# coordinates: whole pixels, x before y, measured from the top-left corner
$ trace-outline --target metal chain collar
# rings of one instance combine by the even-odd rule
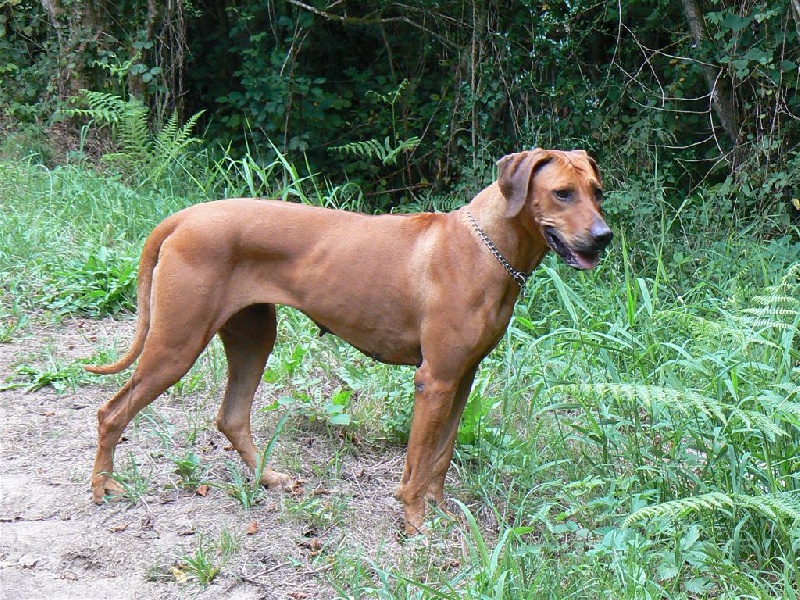
[[[514,269],[503,256],[489,237],[478,225],[471,213],[467,211],[467,216],[479,237],[517,284],[523,290],[530,274]]]

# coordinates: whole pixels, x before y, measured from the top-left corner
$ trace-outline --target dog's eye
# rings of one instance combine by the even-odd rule
[[[603,190],[599,189],[595,191],[595,199],[598,204],[602,203],[603,199]]]
[[[570,190],[563,189],[559,189],[554,191],[555,196],[561,201],[569,201],[571,197],[571,193]]]

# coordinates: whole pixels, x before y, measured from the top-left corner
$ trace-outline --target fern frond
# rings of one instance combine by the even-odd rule
[[[410,202],[405,203],[398,207],[396,212],[403,213],[434,212],[450,212],[458,208],[464,204],[464,199],[459,196],[455,195],[453,196],[431,196],[423,198],[417,198]]]
[[[121,147],[120,154],[124,156],[144,156],[150,151],[150,136],[148,124],[148,110],[144,103],[137,99],[132,99],[125,102],[123,110],[117,122],[116,135],[117,141]]]
[[[157,180],[166,168],[183,155],[188,147],[200,141],[192,135],[192,131],[198,120],[204,111],[200,111],[191,117],[184,125],[179,127],[177,113],[173,113],[169,119],[158,132],[153,143],[153,152],[150,158],[152,167],[150,178]]]
[[[397,102],[402,93],[409,84],[410,83],[408,79],[403,79],[395,89],[390,91],[385,94],[381,94],[373,90],[368,90],[365,95],[369,97],[374,97],[381,102],[390,106],[394,106]]]
[[[583,397],[610,396],[617,400],[631,401],[651,412],[654,401],[687,415],[700,412],[710,419],[731,427],[740,425],[764,435],[772,442],[777,438],[789,433],[777,423],[775,417],[790,416],[779,420],[794,423],[800,416],[800,404],[784,400],[770,401],[769,405],[776,409],[770,414],[765,414],[763,407],[768,404],[765,396],[761,409],[751,410],[731,405],[693,391],[678,390],[673,388],[638,384],[593,383],[591,384],[565,384],[553,386],[551,390],[571,395]]]
[[[800,282],[797,278],[800,274],[800,263],[792,267],[777,285],[766,288],[766,294],[753,297],[752,302],[755,306],[743,310],[743,321],[753,327],[768,327],[784,329],[795,329],[800,318]]]
[[[200,141],[192,136],[192,132],[197,122],[204,111],[200,111],[188,119],[183,126],[178,127],[178,118],[177,113],[173,113],[170,118],[157,134],[156,139],[157,146],[162,149],[165,156],[174,157],[189,146]]]
[[[769,494],[758,496],[754,496],[738,495],[734,496],[735,503],[752,511],[760,513],[768,518],[772,520],[784,519],[790,522],[796,522],[800,525],[800,493],[786,492],[781,493]]]
[[[784,394],[766,395],[759,395],[756,399],[759,405],[758,413],[766,416],[776,421],[791,423],[794,427],[800,428],[800,402],[794,401],[793,398],[800,397],[800,386],[794,385],[787,382],[782,384],[776,384],[776,390],[783,390]]]
[[[740,315],[735,317],[735,321],[743,330],[748,332],[747,340],[742,348],[746,350],[751,344],[774,349],[781,351],[789,348],[781,344],[765,330],[771,330],[775,332],[785,332],[791,336],[800,335],[800,283],[797,279],[800,268],[795,264],[777,285],[767,288],[765,295],[756,296],[752,300],[753,306],[742,310]]]
[[[392,165],[396,164],[397,158],[402,153],[413,149],[417,147],[421,141],[418,137],[414,136],[406,140],[401,140],[396,146],[392,147],[389,135],[382,142],[378,139],[374,139],[352,142],[341,145],[331,147],[330,150],[357,157],[367,159],[376,159],[384,165]]]
[[[784,389],[788,390],[785,397],[786,401],[791,401],[795,397],[800,398],[800,385],[795,385],[787,384]],[[800,380],[800,366],[793,368],[792,372],[796,376],[795,381]],[[779,385],[778,387],[784,387]],[[793,402],[793,404],[799,404]]]
[[[128,102],[116,95],[108,93],[82,89],[80,92],[82,96],[71,98],[72,102],[83,100],[88,107],[82,108],[63,109],[62,114],[72,117],[85,117],[93,120],[102,125],[115,125],[121,121],[128,107]]]
[[[788,432],[774,422],[772,418],[757,410],[746,410],[735,407],[730,407],[732,421],[740,421],[747,429],[757,431],[766,436],[770,442],[774,442],[776,438],[783,436],[788,435]]]
[[[176,113],[154,134],[149,127],[149,109],[142,101],[136,98],[125,100],[110,93],[82,90],[82,96],[88,107],[64,110],[65,115],[87,117],[102,125],[112,125],[115,142],[118,144],[118,151],[104,155],[103,160],[113,163],[128,176],[156,182],[170,166],[183,155],[188,146],[199,141],[192,136],[192,131],[203,111],[196,113],[184,125],[179,125],[178,117]]]
[[[784,298],[780,297],[773,298],[763,298],[760,300],[774,300],[774,302],[763,304],[759,307],[743,309],[742,313],[746,316],[744,320],[749,324],[756,327],[770,327],[791,328],[796,326],[790,323],[776,320],[782,318],[796,318],[800,317],[800,302],[794,300],[792,303],[784,302]],[[794,304],[799,308],[791,308]],[[788,306],[780,306],[785,303]]]
[[[347,155],[352,155],[359,158],[365,158],[369,159],[378,158],[382,160],[384,153],[382,144],[377,139],[370,139],[370,140],[350,142],[345,144],[331,147],[331,150]]]
[[[727,423],[725,412],[727,406],[714,399],[692,391],[684,391],[666,387],[637,384],[595,383],[591,384],[566,384],[553,386],[551,390],[584,397],[588,396],[609,395],[617,399],[623,399],[636,402],[650,411],[654,401],[678,410],[685,414],[690,414],[695,411],[700,411],[710,419],[716,419],[723,423]]]
[[[782,492],[757,496],[738,494],[732,496],[721,492],[712,492],[698,496],[679,499],[640,509],[627,516],[622,523],[622,527],[629,527],[639,522],[662,518],[669,518],[673,519],[682,518],[691,513],[712,512],[723,512],[728,515],[732,514],[730,509],[744,509],[761,515],[771,520],[785,520],[791,523],[800,523],[800,492]]]
[[[706,494],[664,502],[660,504],[639,509],[626,517],[622,524],[623,529],[630,526],[643,521],[649,521],[660,518],[680,518],[692,513],[704,511],[720,511],[727,507],[734,507],[734,501],[730,496],[721,492],[711,492]]]
[[[396,164],[397,158],[401,153],[412,150],[418,146],[421,140],[417,136],[413,136],[407,140],[403,140],[395,147],[391,149],[388,136],[385,141],[385,149],[387,153],[383,159],[382,158],[384,165],[392,165]]]
[[[178,115],[174,110],[167,122],[163,124],[158,133],[157,138],[160,141],[170,141],[174,139],[178,131]]]
[[[714,320],[695,315],[687,315],[691,322],[695,340],[713,344],[718,347],[720,340],[725,340],[726,346],[739,348],[746,352],[753,346],[783,350],[783,346],[766,330],[789,332],[799,332],[800,322],[800,262],[790,268],[778,284],[766,288],[763,294],[753,297],[750,306],[728,316],[728,320]]]
[[[800,306],[800,301],[796,297],[774,294],[775,295],[763,296],[756,296],[752,298],[752,303],[762,306],[773,306],[777,305]]]

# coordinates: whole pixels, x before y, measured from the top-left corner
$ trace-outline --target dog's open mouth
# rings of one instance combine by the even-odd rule
[[[549,247],[564,259],[567,264],[575,269],[585,270],[593,268],[598,264],[600,256],[600,252],[596,251],[587,251],[570,248],[554,228],[549,226],[544,228],[544,234],[545,240]]]

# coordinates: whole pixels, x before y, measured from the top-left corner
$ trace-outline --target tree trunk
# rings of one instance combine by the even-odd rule
[[[58,43],[58,51],[59,79],[58,83],[59,97],[64,99],[77,94],[80,89],[92,87],[85,56],[87,46],[98,43],[105,30],[104,21],[94,2],[69,2],[65,4],[58,0],[41,0],[41,4],[47,14],[49,21],[55,30]]]
[[[702,70],[708,86],[713,110],[716,114],[728,138],[735,148],[738,143],[738,127],[732,89],[730,83],[723,73],[721,69],[706,63],[702,63]],[[704,23],[694,0],[682,0],[684,11],[694,43],[699,47],[707,37]],[[791,0],[796,3],[799,0]]]
[[[791,7],[793,18],[794,16],[796,31],[797,29],[798,36],[800,36],[800,0],[791,0]]]

